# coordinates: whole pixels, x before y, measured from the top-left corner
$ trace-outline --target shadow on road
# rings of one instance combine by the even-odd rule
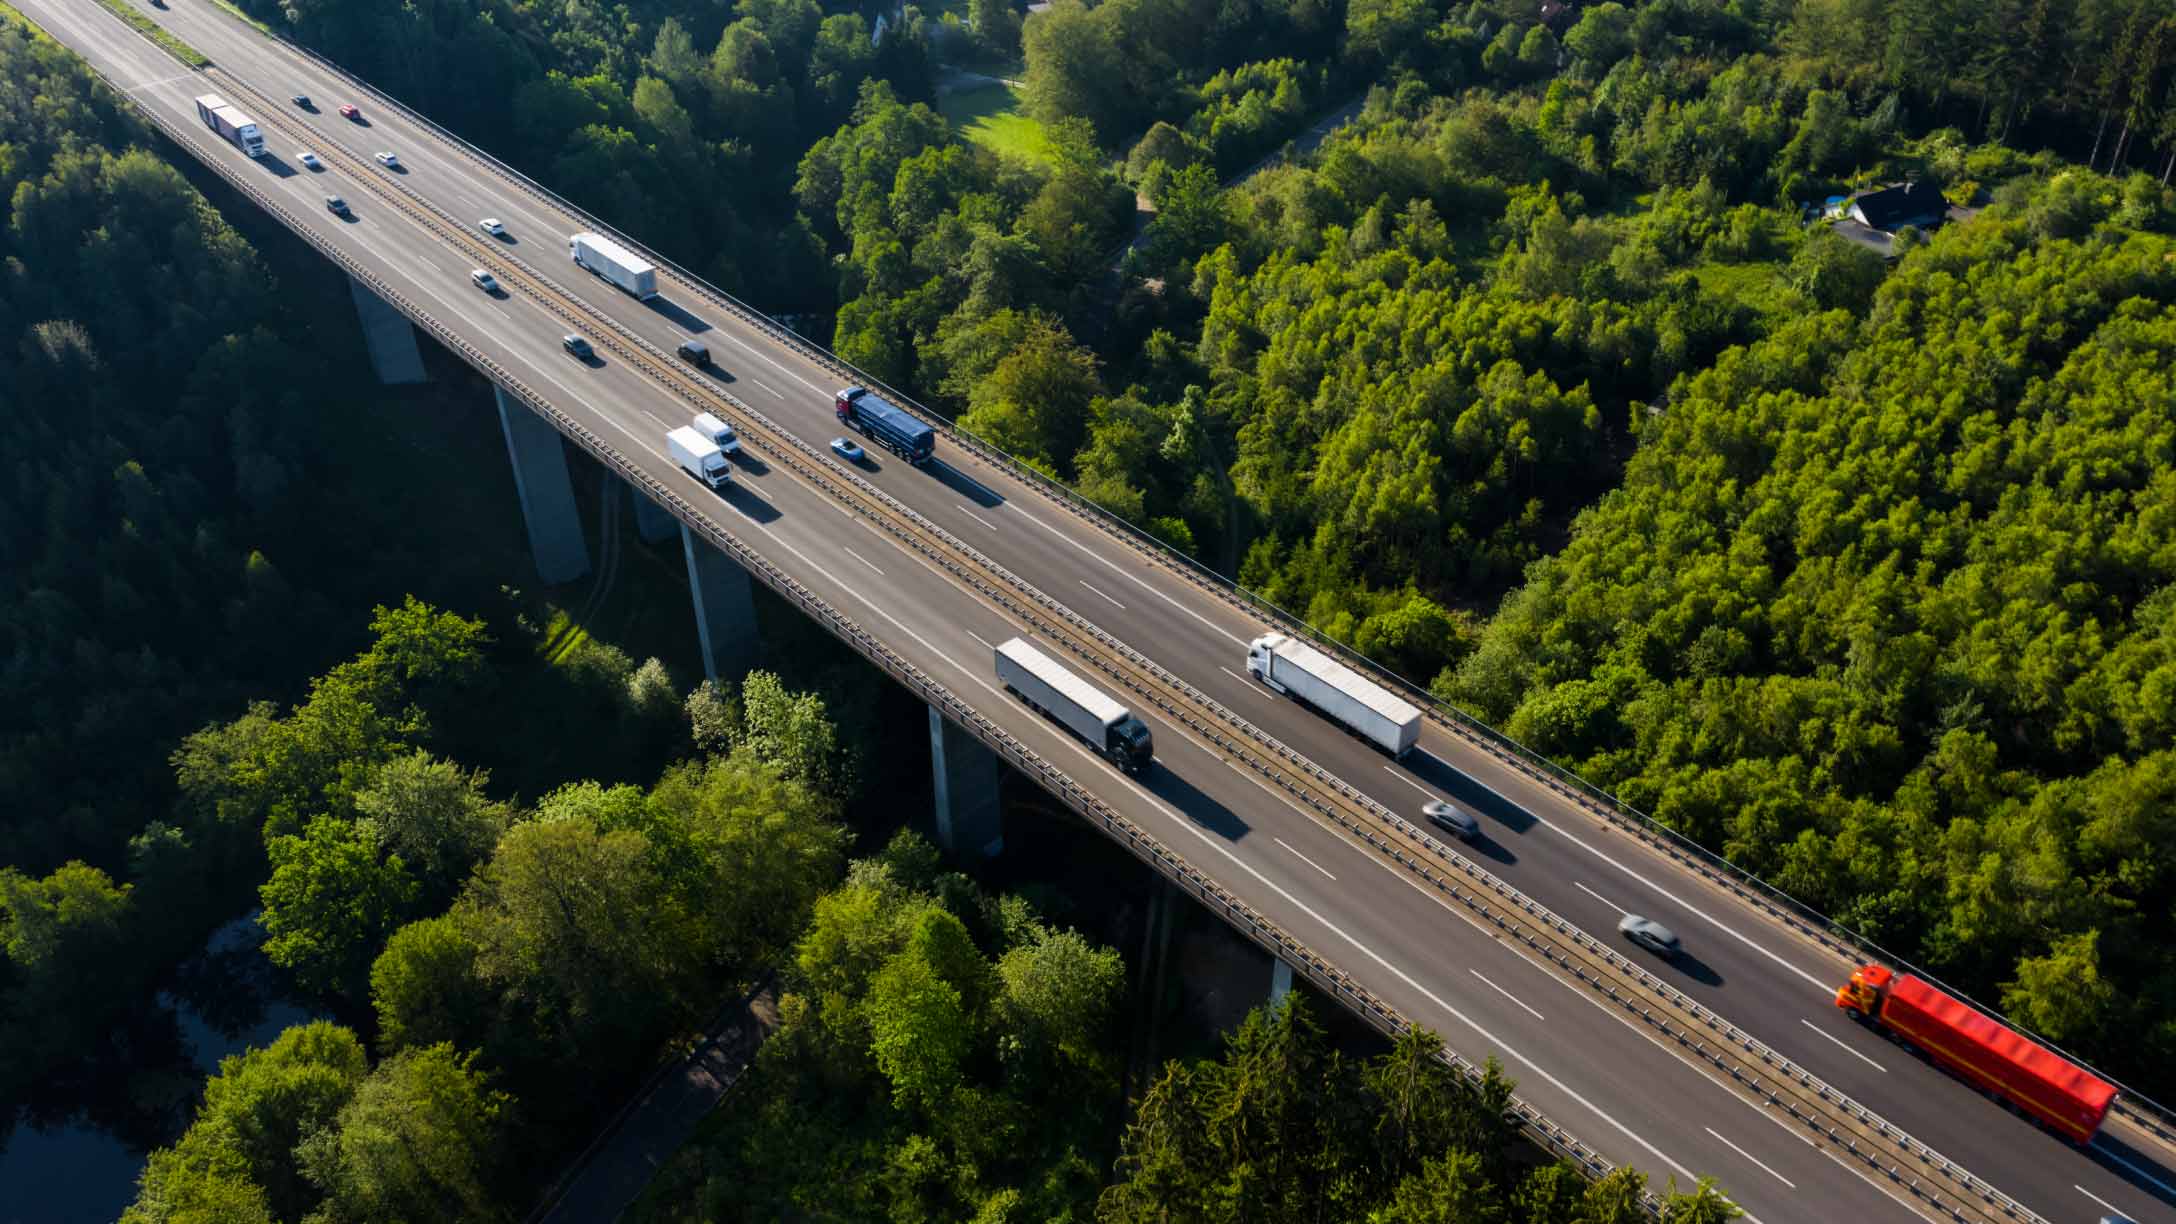
[[[290,178],[298,176],[301,172],[298,168],[274,154],[267,153],[258,160],[279,178]]]
[[[1665,963],[1664,970],[1673,970],[1705,986],[1720,986],[1724,980],[1720,974],[1701,959],[1688,953],[1681,952],[1674,960]]]
[[[645,304],[654,312],[659,314],[691,334],[700,334],[713,330],[707,321],[689,312],[670,299],[661,295],[647,300]]]
[[[770,469],[768,464],[744,448],[729,455],[728,460],[737,467],[743,469],[752,476],[767,475]]]
[[[780,512],[770,503],[736,480],[717,493],[722,499],[751,521],[760,524],[768,524],[781,518]]]
[[[942,460],[932,460],[928,466],[930,471],[943,483],[981,507],[990,508],[1004,504],[1006,499]]]
[[[1462,848],[1475,857],[1489,860],[1506,866],[1517,863],[1518,857],[1512,850],[1484,834],[1474,841],[1462,844]]]
[[[1472,810],[1499,822],[1510,832],[1521,834],[1529,832],[1537,822],[1531,815],[1425,750],[1416,748],[1404,759],[1403,767],[1424,784],[1434,788]]]
[[[1165,766],[1159,764],[1152,773],[1140,779],[1145,788],[1179,811],[1204,829],[1231,842],[1238,842],[1251,831],[1251,826],[1223,804],[1207,795]]]

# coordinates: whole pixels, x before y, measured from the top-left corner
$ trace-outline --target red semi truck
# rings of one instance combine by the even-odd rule
[[[1915,976],[1870,964],[1861,966],[1835,996],[1836,1005],[1878,1023],[1924,1051],[1936,1061],[1985,1090],[1997,1094],[2080,1145],[2092,1140],[2117,1093],[2116,1087]]]

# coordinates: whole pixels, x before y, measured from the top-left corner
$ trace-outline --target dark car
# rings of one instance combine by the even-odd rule
[[[1681,942],[1675,933],[1659,922],[1634,914],[1628,913],[1621,918],[1618,927],[1620,933],[1632,942],[1667,959],[1675,959],[1682,950]]]
[[[680,342],[677,351],[680,357],[697,366],[707,366],[711,359],[707,346],[700,341],[691,339]]]
[[[575,334],[567,334],[562,337],[562,347],[568,353],[586,361],[592,358],[593,351],[588,341],[582,336]]]
[[[291,96],[291,102],[297,107],[306,110],[312,109],[312,102],[308,95],[299,93]]]
[[[1472,842],[1480,836],[1480,824],[1475,816],[1454,804],[1444,801],[1431,801],[1423,807],[1423,814],[1433,824],[1463,841]]]
[[[340,195],[326,195],[325,200],[325,206],[334,214],[343,217],[351,216],[348,204]]]

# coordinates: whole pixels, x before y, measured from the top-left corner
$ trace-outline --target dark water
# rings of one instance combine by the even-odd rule
[[[271,968],[257,948],[261,934],[251,917],[236,920],[214,933],[203,951],[184,965],[171,992],[162,992],[142,1014],[119,1026],[94,1068],[16,1117],[12,1131],[0,1134],[0,1224],[110,1224],[134,1198],[136,1180],[149,1150],[172,1142],[187,1124],[200,1097],[202,1081],[226,1055],[266,1045],[284,1029],[310,1016],[276,995]]]

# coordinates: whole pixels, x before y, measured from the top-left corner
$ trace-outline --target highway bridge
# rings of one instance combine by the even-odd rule
[[[1397,763],[1245,677],[1245,643],[1289,622],[973,441],[948,431],[926,469],[888,459],[852,468],[828,454],[834,389],[863,380],[822,351],[659,258],[660,299],[641,303],[570,264],[565,236],[606,226],[328,64],[263,33],[206,0],[130,3],[214,62],[189,70],[93,0],[11,0],[33,22],[77,52],[171,138],[350,275],[382,371],[400,367],[411,323],[492,379],[541,574],[564,582],[589,565],[569,490],[563,436],[678,522],[709,662],[725,666],[752,648],[748,582],[762,582],[928,701],[948,838],[970,850],[996,834],[972,816],[973,762],[994,754],[1037,781],[1279,957],[1281,964],[1381,1026],[1427,1025],[1463,1060],[1500,1059],[1538,1140],[1597,1169],[1626,1162],[1685,1189],[1705,1173],[1766,1224],[1847,1220],[2176,1220],[2169,1124],[2149,1110],[2114,1115],[2093,1148],[2076,1149],[1840,1013],[1829,1000],[1857,957],[1847,938],[1446,711],[1433,711],[1415,753]],[[1000,690],[990,662],[994,643],[1027,635],[1133,705],[1154,730],[1160,769],[1130,779]],[[716,494],[679,472],[666,455],[665,432],[707,409],[738,424],[748,452],[730,489]],[[197,123],[192,98],[217,91],[261,124],[271,153],[254,161]],[[1486,835],[1473,846],[1440,844],[1407,819],[1433,796],[1454,796],[1482,814]],[[1662,920],[1686,937],[1689,956],[1675,965],[1649,959],[1613,934],[1626,910]],[[690,335],[708,344],[717,370],[695,370],[672,355]],[[588,336],[598,356],[582,364],[560,350],[564,332]],[[504,293],[487,297],[469,282],[473,267],[492,271]],[[504,220],[504,239],[478,231],[485,216]],[[328,212],[325,195],[343,195],[352,216]]]

